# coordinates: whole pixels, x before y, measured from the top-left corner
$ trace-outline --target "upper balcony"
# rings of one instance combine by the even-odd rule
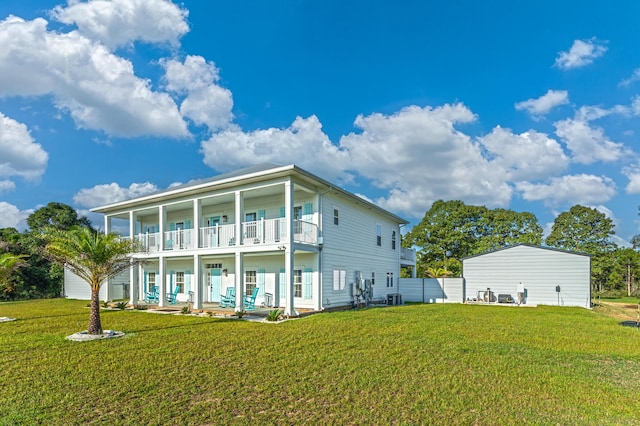
[[[242,222],[241,227],[242,233],[239,243],[241,245],[265,245],[283,242],[288,240],[286,222],[284,218],[276,219],[263,219],[256,221]],[[139,234],[135,236],[147,252],[190,250],[196,249],[196,229],[181,229],[164,232],[164,247],[158,232]],[[217,248],[232,247],[238,244],[235,224],[218,225],[213,226],[199,228],[199,248]],[[294,220],[293,242],[316,245],[319,241],[318,228],[316,224],[300,220]]]
[[[416,250],[411,248],[407,248],[401,247],[400,253],[400,257],[401,265],[406,266],[415,266],[416,264]]]

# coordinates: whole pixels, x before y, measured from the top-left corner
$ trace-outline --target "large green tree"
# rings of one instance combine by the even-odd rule
[[[68,230],[50,229],[45,232],[44,236],[46,241],[45,254],[48,258],[60,265],[64,266],[88,283],[91,290],[90,317],[88,333],[93,334],[103,334],[100,316],[99,294],[102,284],[107,280],[125,271],[131,267],[133,260],[129,255],[139,249],[135,241],[120,238],[117,234],[104,234],[88,228],[75,227]]]
[[[85,216],[79,217],[75,209],[68,205],[57,202],[50,202],[45,206],[38,209],[27,218],[27,224],[32,232],[40,232],[52,227],[57,229],[66,230],[70,229],[75,226],[92,228],[89,220]]]
[[[419,247],[417,271],[424,272],[432,268],[445,268],[455,276],[459,276],[461,272],[461,258],[519,243],[540,244],[542,240],[542,229],[534,215],[527,212],[520,213],[504,209],[489,209],[483,206],[470,206],[459,200],[449,201],[440,200],[433,203],[419,224],[410,231],[403,240],[403,246],[408,247]]]
[[[588,253],[593,255],[611,252],[616,246],[611,240],[611,236],[615,234],[613,221],[604,214],[595,209],[579,205],[574,205],[569,211],[559,214],[554,221],[551,232],[546,239],[546,244],[551,247],[559,248],[572,251]]]

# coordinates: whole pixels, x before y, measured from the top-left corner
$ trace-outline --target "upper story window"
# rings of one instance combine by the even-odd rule
[[[395,250],[396,248],[396,231],[392,231],[392,249]]]
[[[382,227],[380,224],[376,224],[376,242],[378,246],[381,246],[382,234]]]
[[[334,209],[333,211],[334,225],[338,225],[339,223],[339,213],[338,209]]]
[[[246,213],[245,218],[246,222],[253,222],[257,220],[257,214],[254,212],[250,212],[252,213]]]
[[[301,220],[302,218],[302,207],[300,206],[294,206],[294,210],[293,217],[294,220]]]

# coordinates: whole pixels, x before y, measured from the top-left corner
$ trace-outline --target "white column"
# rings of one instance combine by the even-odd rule
[[[201,276],[202,272],[201,263],[201,257],[198,255],[194,255],[193,264],[193,268],[194,270],[192,278],[192,289],[194,293],[193,300],[193,309],[202,309],[202,300],[203,302],[202,291]]]
[[[295,315],[294,302],[294,287],[293,270],[294,264],[293,233],[293,211],[294,197],[293,186],[290,179],[285,184],[285,220],[287,233],[285,245],[285,275],[286,279],[285,292],[285,304],[284,315],[291,316]]]
[[[144,269],[143,264],[139,264],[137,269],[138,271],[138,281],[137,285],[138,291],[138,299],[133,301],[133,303],[138,303],[138,301],[143,299],[145,295],[143,285],[144,287]]]
[[[104,217],[104,221],[105,231],[104,229],[105,234],[109,234],[111,230],[111,219],[109,216],[105,215]]]
[[[162,256],[159,259],[159,272],[156,278],[156,283],[159,287],[159,301],[158,305],[161,307],[165,306],[166,294],[166,288],[165,284],[166,280],[166,258]]]
[[[192,240],[194,241],[194,248],[198,248],[201,247],[200,240],[201,215],[201,204],[199,199],[193,199],[194,225],[194,229],[195,235],[192,236]]]
[[[163,206],[162,205],[158,207],[159,211],[158,213],[159,215],[159,234],[160,242],[159,246],[161,251],[164,250],[165,246],[165,236],[164,236],[166,217],[166,211],[165,211]]]
[[[243,203],[243,195],[241,191],[236,191],[235,194],[235,236],[236,246],[240,246],[242,239],[242,225],[243,219],[242,217],[244,208]]]
[[[236,301],[235,310],[236,312],[244,310],[244,290],[243,286],[244,268],[244,255],[238,250],[236,250],[235,255],[235,270],[234,281],[236,292]]]
[[[319,252],[316,256],[315,269],[313,285],[314,285],[313,289],[314,309],[319,312],[322,308],[322,283],[321,260],[321,253]]]
[[[134,304],[137,299],[137,288],[135,280],[136,277],[135,268],[132,260],[129,272],[129,294],[129,303]],[[132,243],[135,239],[135,222],[136,218],[133,211],[129,211],[129,236]]]

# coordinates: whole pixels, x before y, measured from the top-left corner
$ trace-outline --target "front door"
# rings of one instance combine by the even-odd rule
[[[211,269],[209,273],[210,298],[210,302],[220,302],[221,288],[221,269]]]

